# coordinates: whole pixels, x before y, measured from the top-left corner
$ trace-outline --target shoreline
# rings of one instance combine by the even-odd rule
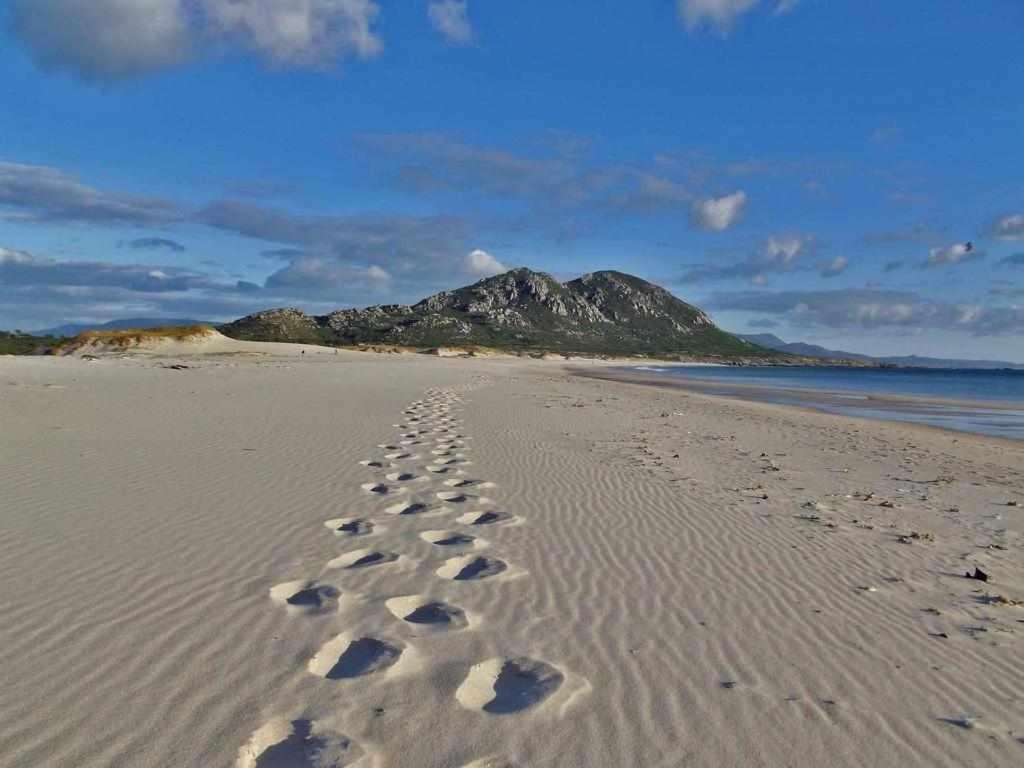
[[[1021,427],[1024,431],[1024,403],[1017,404],[1005,401],[984,401],[888,394],[850,393],[824,389],[781,387],[709,380],[613,366],[596,369],[567,365],[566,370],[581,377],[689,392],[716,398],[778,406],[878,423],[894,423],[939,431],[960,436],[972,436],[1001,441],[1019,446],[1024,439],[1024,432],[1018,437],[968,429],[960,429],[922,419],[900,418],[895,414],[905,413],[926,416],[929,409],[942,409],[937,415],[955,416],[958,410],[975,413],[1005,413],[1021,417]],[[883,413],[892,412],[892,417],[855,413],[858,405]]]

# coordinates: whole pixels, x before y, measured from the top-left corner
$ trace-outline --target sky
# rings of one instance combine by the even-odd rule
[[[599,269],[616,269],[647,279],[706,309],[721,327],[859,352],[1024,360],[1024,96],[1019,51],[1024,45],[1024,4],[1018,0],[903,0],[885,4],[847,0],[196,0],[5,0],[0,15],[0,328],[40,329],[66,323],[142,316],[226,321],[260,309],[290,305],[318,313],[349,306],[410,302],[521,265],[568,279]]]

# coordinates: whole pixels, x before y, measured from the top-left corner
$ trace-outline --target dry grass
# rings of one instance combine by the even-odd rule
[[[162,340],[183,341],[193,337],[205,335],[213,331],[212,327],[205,325],[192,325],[190,326],[173,326],[142,329],[129,329],[110,331],[86,331],[66,342],[67,346],[81,346],[85,344],[96,343],[126,347],[140,344],[147,341]]]

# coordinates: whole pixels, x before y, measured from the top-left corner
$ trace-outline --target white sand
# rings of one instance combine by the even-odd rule
[[[0,359],[0,766],[318,766],[471,768],[609,766],[1020,766],[1024,760],[1024,607],[999,604],[995,596],[1024,601],[1024,445],[617,383],[568,378],[559,362],[445,359],[274,348],[272,357],[212,356],[177,359]],[[975,566],[993,575],[990,585],[962,577]]]

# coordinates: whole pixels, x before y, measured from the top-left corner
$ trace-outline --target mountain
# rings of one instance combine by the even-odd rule
[[[170,318],[129,318],[115,320],[104,323],[90,324],[69,324],[34,332],[36,334],[42,336],[72,337],[86,331],[145,329],[160,327],[207,325],[212,324],[190,319]]]
[[[317,342],[337,345],[382,344],[418,347],[481,346],[516,350],[618,355],[693,356],[736,359],[776,357],[771,352],[718,329],[703,311],[678,299],[664,289],[633,276],[613,271],[596,272],[562,284],[547,274],[522,268],[482,280],[472,285],[431,296],[413,305],[388,305],[357,309],[343,309],[324,316],[310,316],[297,309],[274,309],[251,315],[220,327],[221,333],[242,340]]]
[[[932,358],[913,355],[907,356],[878,357],[830,349],[816,345],[796,342],[789,343],[772,334],[737,334],[738,337],[765,348],[800,356],[808,357],[855,360],[874,364],[904,367],[947,369],[1005,369],[1024,370],[1024,365],[1005,361]]]

